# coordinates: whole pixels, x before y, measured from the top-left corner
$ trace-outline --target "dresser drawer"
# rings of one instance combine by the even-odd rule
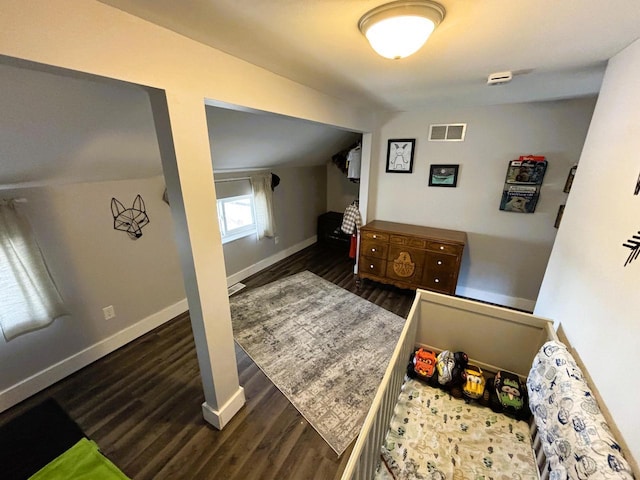
[[[426,247],[427,241],[423,239],[419,238],[405,236],[395,235],[391,235],[389,243],[393,245],[405,245],[411,247],[418,248],[422,249]]]
[[[389,241],[389,234],[381,232],[371,231],[363,230],[365,231],[361,231],[361,235],[362,239],[369,239],[387,242]]]
[[[454,273],[458,267],[458,256],[444,253],[427,252],[425,259],[425,270],[432,271],[435,273],[447,272],[448,273]]]
[[[443,293],[451,294],[455,294],[455,285],[453,279],[453,275],[449,272],[437,272],[425,270],[422,280],[422,284],[425,289],[431,290]]]
[[[380,241],[374,240],[363,240],[361,243],[360,255],[368,257],[379,258],[386,259],[389,245]]]
[[[385,259],[375,258],[360,256],[359,263],[359,269],[360,273],[365,274],[369,274],[378,276],[383,277],[385,276],[386,263],[387,263]]]
[[[430,250],[445,253],[456,255],[460,255],[462,252],[463,246],[449,244],[438,242],[428,242],[427,248]]]

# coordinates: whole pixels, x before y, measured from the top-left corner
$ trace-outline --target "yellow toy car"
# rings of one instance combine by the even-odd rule
[[[486,383],[482,370],[478,367],[468,363],[463,372],[463,387],[462,385],[463,394],[469,398],[474,399],[478,399],[484,395]]]

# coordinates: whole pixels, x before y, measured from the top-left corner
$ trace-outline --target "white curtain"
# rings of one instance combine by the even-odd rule
[[[251,175],[251,182],[254,196],[254,200],[256,215],[256,221],[259,240],[265,237],[274,237],[276,232],[275,222],[273,208],[273,197],[271,187],[271,174]]]
[[[2,202],[0,208],[0,326],[6,340],[10,340],[24,333],[47,326],[55,319],[65,314],[61,297],[52,279],[27,221],[17,212],[14,202]]]

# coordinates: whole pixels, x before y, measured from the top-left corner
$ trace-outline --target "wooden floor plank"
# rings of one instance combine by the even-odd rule
[[[104,453],[129,476],[138,480],[186,479],[273,480],[339,479],[353,445],[339,458],[240,347],[236,346],[239,380],[245,390],[246,404],[221,432],[203,421],[201,406],[204,399],[188,312],[180,316],[77,372],[0,415],[0,426],[47,397],[53,397],[92,439],[96,441]],[[248,290],[287,276],[308,270],[398,315],[407,317],[415,293],[366,281],[358,289],[353,272],[353,262],[344,251],[316,244],[244,280]]]

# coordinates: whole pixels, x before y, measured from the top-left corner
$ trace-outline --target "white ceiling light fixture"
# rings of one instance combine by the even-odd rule
[[[422,47],[437,25],[444,19],[445,11],[443,6],[431,0],[424,0],[408,1],[400,0],[379,6],[371,10],[361,17],[358,23],[359,29],[366,37],[374,50],[383,57],[391,59],[397,59],[404,58],[416,52]]]

